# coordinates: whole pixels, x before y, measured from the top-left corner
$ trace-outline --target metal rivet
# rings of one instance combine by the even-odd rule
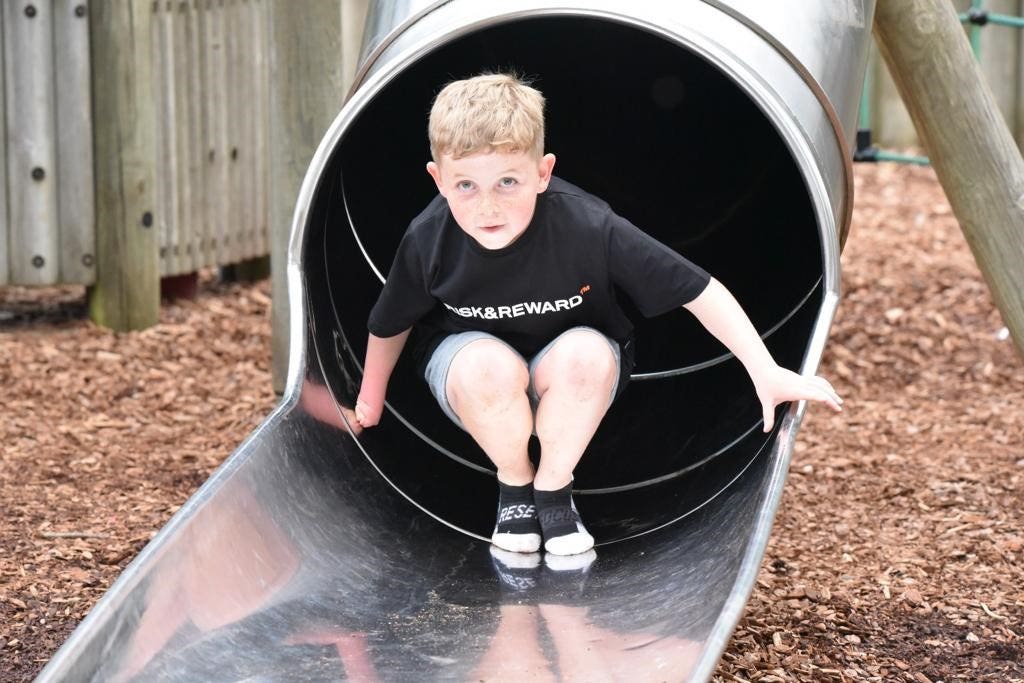
[[[34,180],[39,181],[43,180],[45,177],[45,170],[41,167],[34,167],[31,172],[31,176]]]
[[[27,17],[31,18],[36,17],[37,11],[34,5],[26,5],[24,12]]]
[[[95,261],[93,255],[89,254],[84,254],[81,260],[82,264],[86,267],[92,267]]]
[[[151,227],[153,223],[153,216],[151,212],[148,211],[143,214],[142,219],[142,225],[147,228]]]
[[[74,12],[75,16],[80,17],[84,17],[87,11],[85,5],[79,5],[75,7]]]
[[[37,255],[32,258],[31,263],[35,268],[40,269],[44,267],[45,263],[45,259],[39,255]]]
[[[237,147],[233,147],[231,150],[231,159],[235,161],[238,157],[238,151]]]

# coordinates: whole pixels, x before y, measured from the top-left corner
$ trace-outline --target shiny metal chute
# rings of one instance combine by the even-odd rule
[[[225,463],[134,561],[43,671],[40,681],[488,680],[495,677],[705,681],[710,677],[752,589],[782,490],[803,406],[789,406],[770,435],[762,434],[759,407],[743,368],[683,311],[638,322],[638,362],[634,381],[612,409],[576,471],[577,505],[599,543],[595,556],[572,566],[492,555],[485,540],[493,523],[495,484],[491,466],[469,437],[449,424],[405,362],[395,371],[383,424],[367,432],[349,427],[366,339],[365,323],[405,226],[435,192],[426,173],[425,118],[433,95],[447,80],[508,68],[530,77],[548,98],[548,148],[559,156],[557,173],[607,200],[618,212],[711,271],[737,295],[781,364],[810,373],[819,361],[838,298],[840,246],[852,203],[849,158],[874,2],[596,0],[448,1],[378,3],[372,8],[356,87],[312,160],[297,204],[288,266],[292,313],[290,378],[283,403]]]

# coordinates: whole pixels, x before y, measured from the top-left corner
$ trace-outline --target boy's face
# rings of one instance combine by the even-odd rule
[[[500,249],[514,242],[527,228],[533,216],[538,194],[546,190],[555,161],[554,155],[548,153],[539,159],[529,152],[488,151],[475,153],[455,160],[448,154],[443,155],[439,163],[429,162],[426,168],[446,200],[459,227],[486,249]]]

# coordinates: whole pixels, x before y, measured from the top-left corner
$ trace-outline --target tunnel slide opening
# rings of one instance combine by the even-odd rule
[[[556,174],[604,199],[619,214],[708,270],[734,293],[782,366],[799,369],[824,296],[822,246],[814,209],[801,170],[773,124],[743,88],[684,44],[638,27],[600,18],[556,15],[504,21],[452,37],[409,64],[358,111],[334,149],[315,193],[302,254],[311,319],[319,330],[315,344],[328,381],[340,403],[354,398],[366,342],[366,321],[408,223],[437,192],[423,165],[430,159],[425,125],[433,96],[447,82],[486,71],[512,70],[529,78],[547,97],[547,150],[557,155]],[[770,446],[773,435],[762,435],[760,409],[745,370],[689,313],[679,310],[650,320],[631,311],[637,331],[637,360],[633,381],[608,414],[576,471],[577,504],[597,539],[606,543],[669,524],[713,498]],[[488,537],[493,503],[492,466],[470,437],[447,421],[404,355],[389,387],[390,416],[359,438],[365,453],[394,486],[435,516],[470,533]]]

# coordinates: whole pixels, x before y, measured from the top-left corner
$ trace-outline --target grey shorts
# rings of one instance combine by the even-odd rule
[[[617,375],[609,399],[609,406],[619,393],[621,381],[621,355],[619,343],[593,328],[581,326],[567,330],[554,339],[538,352],[528,361],[503,340],[486,332],[472,331],[449,335],[437,346],[426,366],[425,379],[433,395],[444,413],[459,427],[465,431],[464,425],[452,408],[448,400],[446,388],[448,375],[452,362],[459,351],[472,342],[485,339],[496,341],[504,345],[517,356],[521,358],[529,371],[528,395],[534,413],[540,401],[534,383],[537,366],[546,354],[564,334],[579,330],[586,330],[599,335],[607,341],[615,358],[617,369]]]

